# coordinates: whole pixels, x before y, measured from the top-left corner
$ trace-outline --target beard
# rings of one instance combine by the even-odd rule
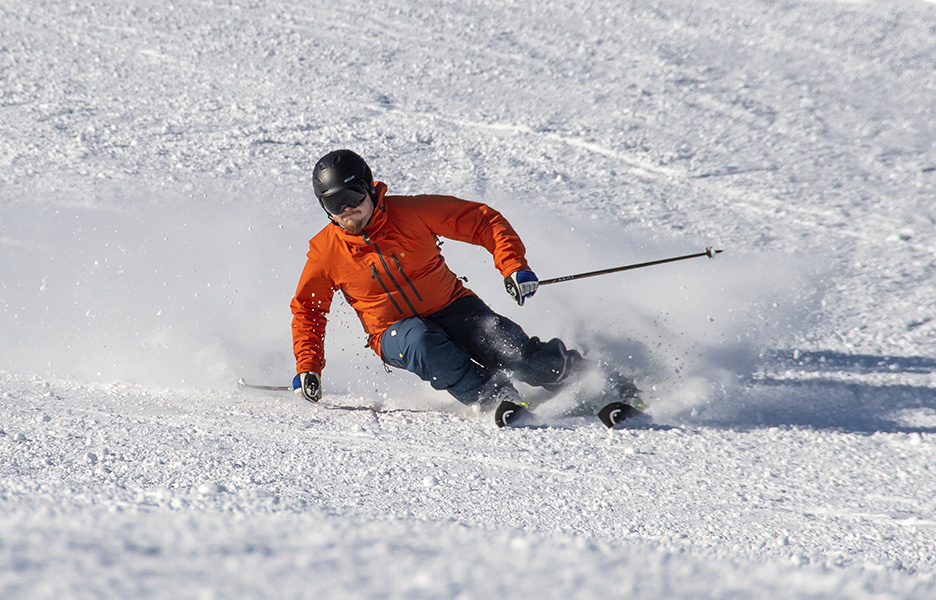
[[[352,235],[360,235],[363,231],[365,224],[361,221],[351,221],[347,222],[338,222],[346,232]]]
[[[375,209],[373,202],[367,197],[360,208],[347,212],[346,219],[340,216],[333,216],[333,218],[346,232],[352,235],[361,235],[365,227],[369,224]]]

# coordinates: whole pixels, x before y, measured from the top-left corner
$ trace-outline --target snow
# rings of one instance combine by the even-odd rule
[[[936,72],[936,5],[917,1],[655,1],[538,3],[531,0],[305,3],[254,1],[61,3],[0,1],[0,505],[0,598],[491,598],[930,598],[936,595]],[[718,256],[543,287],[523,308],[511,303],[485,251],[447,241],[446,259],[490,305],[542,338],[557,336],[636,375],[653,417],[610,432],[593,421],[546,412],[550,428],[500,430],[404,372],[387,373],[367,348],[354,313],[339,300],[329,324],[324,405],[312,406],[286,393],[237,391],[236,378],[282,386],[293,376],[288,309],[309,238],[326,222],[310,191],[309,168],[317,157],[338,146],[357,149],[395,193],[440,192],[488,202],[506,214],[525,240],[531,262],[541,279],[722,247]]]

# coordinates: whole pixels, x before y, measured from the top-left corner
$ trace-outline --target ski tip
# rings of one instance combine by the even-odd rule
[[[519,425],[526,413],[526,409],[522,403],[517,403],[505,400],[499,404],[495,411],[495,424],[500,428]]]
[[[604,407],[599,411],[598,416],[602,423],[610,429],[630,418],[642,414],[640,410],[630,405],[620,402],[612,402]]]
[[[237,387],[240,388],[244,388],[248,385],[244,378],[240,377],[237,381]]]

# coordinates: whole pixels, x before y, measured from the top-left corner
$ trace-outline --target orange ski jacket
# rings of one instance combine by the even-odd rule
[[[505,278],[517,270],[528,270],[524,246],[516,232],[500,213],[484,204],[441,195],[388,196],[386,185],[378,181],[376,205],[373,217],[361,235],[353,235],[331,222],[310,240],[306,263],[291,305],[293,341],[297,372],[321,372],[325,364],[324,345],[327,317],[335,291],[340,290],[359,317],[368,337],[368,345],[380,356],[380,336],[392,324],[402,319],[415,316],[423,317],[442,309],[455,300],[472,294],[447,266],[439,248],[438,236],[482,246],[493,255],[495,266]]]

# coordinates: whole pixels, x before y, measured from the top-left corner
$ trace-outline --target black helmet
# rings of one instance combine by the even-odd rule
[[[376,195],[372,173],[366,162],[357,154],[350,150],[343,149],[328,153],[317,162],[313,170],[313,190],[323,208],[331,215],[339,215],[345,207],[358,207],[367,195]]]

